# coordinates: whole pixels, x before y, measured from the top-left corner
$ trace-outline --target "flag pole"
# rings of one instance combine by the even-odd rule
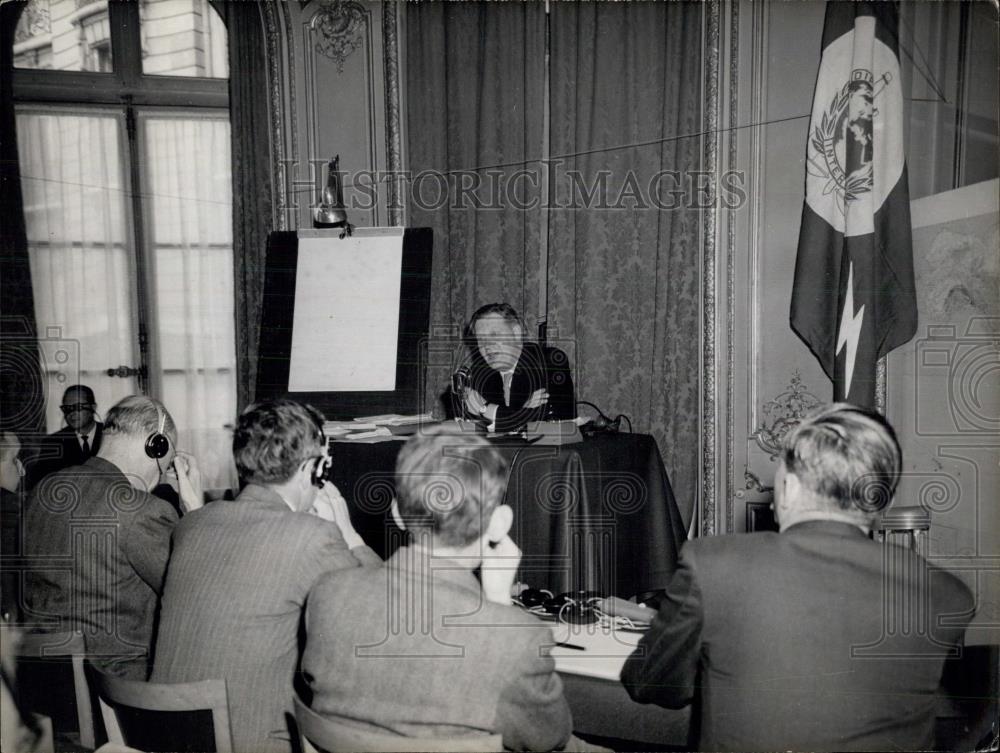
[[[542,165],[541,185],[542,207],[540,226],[538,324],[537,331],[539,343],[545,348],[547,337],[548,299],[549,222],[551,182],[550,173],[550,19],[550,0],[545,0],[543,79]]]

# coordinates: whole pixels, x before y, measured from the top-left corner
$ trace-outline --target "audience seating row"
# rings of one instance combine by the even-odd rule
[[[94,750],[97,742],[105,743],[97,750],[105,752],[131,750],[155,753],[174,751],[185,753],[232,753],[230,720],[225,680],[219,679],[188,683],[166,684],[127,680],[106,675],[87,663],[81,633],[25,633],[20,643],[18,681],[23,690],[27,707],[48,712],[56,726],[59,739],[83,750]],[[503,751],[501,734],[451,738],[412,738],[377,733],[319,716],[297,697],[293,700],[302,753],[326,753],[384,751],[407,753],[418,751]],[[50,696],[53,689],[73,687],[73,700]],[[95,702],[100,709],[100,719],[94,719]],[[73,709],[72,718],[67,717],[66,709]]]

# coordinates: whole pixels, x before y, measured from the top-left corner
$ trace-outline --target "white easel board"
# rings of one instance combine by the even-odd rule
[[[396,389],[396,381],[403,237],[403,228],[358,229],[353,236],[340,239],[335,231],[299,232],[296,286],[288,388],[292,392],[392,391]]]

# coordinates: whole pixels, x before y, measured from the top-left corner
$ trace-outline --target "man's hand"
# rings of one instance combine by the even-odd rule
[[[515,577],[521,558],[521,551],[508,535],[495,545],[491,544],[484,553],[481,569],[481,582],[483,593],[487,600],[499,604],[508,605],[512,603],[511,592]]]
[[[546,404],[549,399],[549,394],[547,390],[543,388],[541,388],[534,391],[526,402],[524,407],[528,409],[532,409],[540,407]]]
[[[355,530],[351,521],[346,501],[333,483],[327,482],[317,493],[310,512],[326,520],[337,524],[349,548],[353,549],[359,546],[364,546],[365,542]]]
[[[189,513],[200,508],[204,505],[204,497],[201,472],[194,458],[187,453],[177,452],[174,458],[173,467],[178,483],[178,492],[184,512]]]
[[[476,389],[468,388],[466,392],[465,402],[468,412],[474,415],[482,417],[487,408],[487,404],[480,393]]]

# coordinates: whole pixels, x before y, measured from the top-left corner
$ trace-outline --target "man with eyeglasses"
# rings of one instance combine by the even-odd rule
[[[182,520],[175,530],[161,610],[152,681],[174,683],[220,678],[226,680],[235,753],[292,752],[292,738],[285,719],[292,713],[293,682],[298,662],[301,612],[312,585],[326,572],[382,562],[352,528],[345,501],[324,477],[329,460],[322,428],[323,416],[313,408],[287,399],[252,404],[238,419],[233,436],[233,455],[243,488],[235,500],[214,502]]]
[[[65,468],[82,464],[89,458],[95,456],[100,448],[103,434],[103,424],[96,420],[96,402],[93,390],[88,385],[78,384],[68,387],[64,392],[60,408],[67,425],[58,431],[45,437],[41,442],[35,460],[26,467],[27,476],[25,480],[26,488],[30,490],[45,476]]]

